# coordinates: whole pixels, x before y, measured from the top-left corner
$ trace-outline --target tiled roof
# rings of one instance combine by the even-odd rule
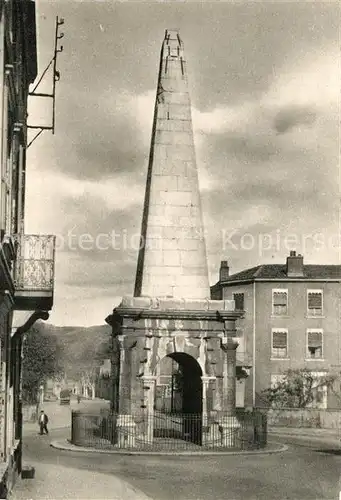
[[[251,268],[232,275],[227,279],[223,281],[225,283],[237,281],[248,281],[256,279],[293,279],[287,277],[286,270],[286,265],[274,264],[262,265]],[[341,279],[341,265],[303,265],[304,273],[303,277],[299,279]]]

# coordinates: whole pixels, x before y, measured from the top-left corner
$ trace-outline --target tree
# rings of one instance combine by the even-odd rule
[[[44,333],[39,327],[32,327],[25,336],[23,347],[23,382],[22,386],[23,398],[23,402],[35,405],[38,401],[39,387],[45,383],[47,379],[60,375],[62,371],[61,361],[61,348],[55,336]]]
[[[287,370],[276,384],[262,392],[262,398],[268,406],[280,408],[305,408],[316,401],[316,397],[319,392],[332,387],[336,379],[336,375],[327,375],[321,376],[316,374],[305,368],[295,370],[291,369]]]

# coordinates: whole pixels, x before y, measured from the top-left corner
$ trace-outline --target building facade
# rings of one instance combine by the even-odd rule
[[[227,261],[221,262],[219,282],[211,288],[212,298],[219,299],[235,299],[236,307],[245,311],[244,317],[239,320],[239,356],[248,358],[250,367],[249,375],[245,381],[245,405],[262,406],[261,392],[280,380],[286,370],[307,368],[317,376],[340,373],[341,363],[340,318],[341,290],[340,286],[341,272],[341,265],[305,265],[303,257],[292,251],[284,265],[262,265],[230,275]],[[336,385],[333,389],[321,388],[317,390],[314,405],[323,408],[339,408],[341,404]]]
[[[23,336],[37,319],[47,319],[53,302],[54,258],[55,239],[50,235],[27,235],[24,228],[27,133],[27,106],[29,86],[36,78],[37,69],[35,4],[32,0],[8,0],[0,2],[0,158],[1,179],[0,200],[0,497],[6,499],[21,469],[22,428],[21,381],[21,364]]]

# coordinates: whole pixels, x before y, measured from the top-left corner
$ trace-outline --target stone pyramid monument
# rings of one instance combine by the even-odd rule
[[[139,253],[134,296],[191,298],[209,298],[210,294],[203,221],[192,127],[191,105],[188,87],[187,70],[183,44],[178,32],[167,30],[162,46],[150,152],[141,236],[141,249]]]
[[[112,411],[117,414],[116,427],[119,447],[135,447],[140,442],[152,444],[155,437],[154,427],[157,395],[160,391],[160,364],[169,357],[180,366],[183,375],[182,408],[185,435],[197,444],[211,445],[213,426],[208,425],[208,415],[213,411],[222,415],[219,425],[222,446],[232,446],[231,436],[238,425],[233,416],[235,405],[236,354],[235,323],[242,313],[235,310],[233,300],[210,300],[210,294],[203,223],[191,117],[191,110],[183,43],[177,31],[167,30],[163,41],[157,89],[141,234],[141,248],[138,259],[134,296],[123,298],[121,303],[106,320],[112,327],[113,342],[112,363]],[[189,432],[187,424],[189,420],[197,422]]]

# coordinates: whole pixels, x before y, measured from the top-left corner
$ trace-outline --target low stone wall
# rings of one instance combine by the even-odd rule
[[[326,409],[300,409],[293,408],[295,409],[272,409],[268,411],[268,427],[281,427],[304,428],[319,428],[332,429],[341,428],[341,410]]]

